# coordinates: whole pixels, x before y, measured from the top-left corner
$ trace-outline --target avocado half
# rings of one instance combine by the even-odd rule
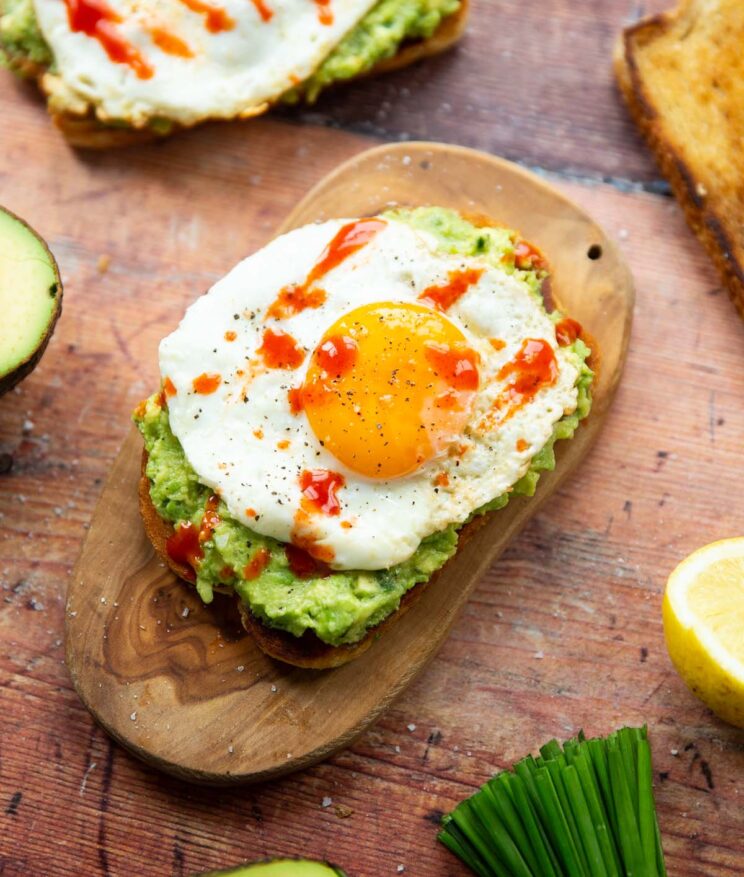
[[[277,859],[251,864],[242,865],[232,869],[208,872],[198,877],[346,877],[343,871],[326,863],[296,859]]]
[[[33,370],[41,357],[54,330],[62,305],[62,287],[56,262],[43,239],[20,218],[0,206],[0,328],[0,395],[6,393]]]

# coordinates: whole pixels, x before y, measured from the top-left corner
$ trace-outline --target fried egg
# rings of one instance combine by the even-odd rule
[[[153,118],[165,118],[188,126],[206,118],[228,118],[251,115],[312,74],[348,32],[374,4],[376,0],[32,0],[40,28],[55,57],[55,73],[44,83],[53,94],[57,108],[78,112],[87,105],[92,105],[101,121],[121,120],[140,127]]]
[[[335,569],[379,570],[406,561],[429,534],[465,521],[477,509],[511,489],[550,438],[556,421],[576,409],[579,362],[570,347],[558,343],[554,323],[524,281],[480,259],[442,252],[433,237],[395,218],[330,221],[290,231],[242,262],[189,308],[178,328],[160,343],[160,366],[171,426],[198,478],[220,495],[233,516],[255,531],[298,546]]]

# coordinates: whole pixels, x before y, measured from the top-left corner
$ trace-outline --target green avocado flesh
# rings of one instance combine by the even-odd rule
[[[211,602],[215,586],[230,586],[257,617],[267,624],[299,637],[309,629],[324,642],[334,646],[354,643],[398,608],[402,596],[417,584],[428,580],[457,551],[458,531],[453,525],[424,539],[409,560],[386,569],[371,571],[344,570],[300,579],[291,571],[283,543],[254,532],[232,516],[222,501],[216,511],[220,521],[209,540],[203,544],[204,558],[197,563],[195,584],[203,601]],[[167,407],[159,393],[144,401],[133,417],[144,438],[148,459],[146,470],[152,502],[161,517],[177,526],[188,520],[198,529],[212,490],[200,483],[170,427]],[[540,288],[545,272],[518,269],[514,264],[514,248],[520,239],[516,233],[504,228],[477,228],[453,211],[437,208],[392,211],[384,215],[408,223],[433,235],[442,251],[481,258],[520,278],[542,304]],[[554,442],[572,437],[581,420],[590,412],[592,373],[585,362],[590,351],[579,338],[568,348],[579,370],[577,410],[556,422],[550,440],[532,459],[528,470],[509,492],[497,497],[474,513],[479,514],[504,508],[512,494],[532,496],[541,472],[555,468]],[[246,579],[242,572],[253,560],[267,557],[269,561],[257,577]],[[555,311],[550,317],[557,322],[562,315]]]
[[[32,370],[45,347],[60,311],[62,292],[55,262],[43,241],[23,221],[0,208],[0,333],[0,392],[5,392]]]
[[[411,41],[427,39],[436,31],[441,22],[459,9],[462,0],[380,0],[341,41],[309,78],[283,96],[284,102],[295,103],[300,100],[315,101],[323,89],[336,82],[364,74],[379,62],[395,55],[402,44]],[[38,26],[32,0],[0,0],[0,62],[21,75],[30,72],[36,76],[35,65],[54,71],[54,58]],[[157,118],[152,120],[151,125],[158,133],[168,133],[170,126],[167,119]]]
[[[338,869],[325,863],[302,860],[285,859],[239,866],[232,869],[209,872],[199,876],[201,877],[345,877],[344,873]]]

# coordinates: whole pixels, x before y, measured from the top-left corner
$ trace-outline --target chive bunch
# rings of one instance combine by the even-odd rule
[[[554,740],[542,747],[540,757],[527,756],[510,770],[497,774],[444,818],[439,839],[480,877],[665,877],[666,873],[652,789],[652,765],[646,727],[621,729],[604,738],[586,739],[583,733],[561,746]]]

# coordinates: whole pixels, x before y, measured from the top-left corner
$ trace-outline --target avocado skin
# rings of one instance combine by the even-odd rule
[[[26,231],[40,242],[47,255],[55,277],[55,288],[53,294],[56,300],[56,307],[49,321],[45,334],[33,352],[22,362],[11,371],[6,374],[0,376],[0,397],[10,391],[34,370],[42,356],[54,332],[57,322],[62,311],[63,288],[60,277],[58,265],[45,240],[30,226],[21,218],[8,209],[0,206],[0,211],[8,216]]]
[[[346,877],[345,873],[334,866],[320,862],[301,859],[275,859],[241,865],[231,869],[207,872],[196,877]]]

